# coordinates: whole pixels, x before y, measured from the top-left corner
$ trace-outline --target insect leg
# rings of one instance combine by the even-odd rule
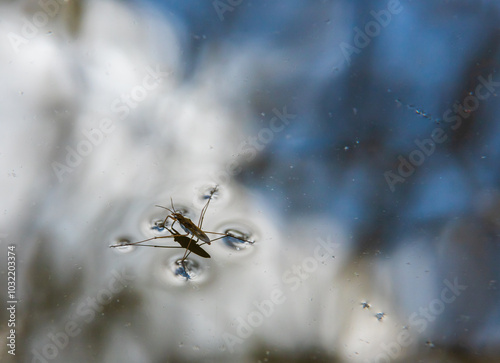
[[[190,252],[189,248],[193,240],[193,237],[190,237],[190,240],[186,248],[186,250],[184,254],[184,255],[181,260],[182,262],[185,261],[186,258],[189,253],[187,252]]]
[[[254,243],[254,241],[250,241],[245,239],[241,237],[235,236],[229,233],[214,232],[208,231],[203,231],[206,233],[219,235],[222,236],[211,240],[211,242],[221,239],[225,237],[231,237],[239,240],[243,242],[252,243]]]
[[[213,195],[214,195],[218,188],[218,185],[217,185],[210,191],[210,195],[206,204],[203,208],[201,213],[200,218],[198,225],[198,226],[201,230],[201,228],[204,218],[205,214],[208,208],[209,204],[212,199]]]
[[[169,235],[171,236],[157,236],[147,239],[135,242],[128,243],[122,244],[118,244],[108,246],[113,248],[116,247],[130,246],[145,242],[150,241],[156,239],[167,238],[171,238],[176,237],[173,235]]]
[[[181,246],[164,246],[156,245],[152,245],[144,244],[146,245],[141,245],[141,247],[148,247],[165,248],[184,248]]]
[[[172,219],[173,221],[172,226],[170,227],[174,227],[173,226],[177,220],[176,218],[171,215],[168,215],[164,220],[163,225],[166,229],[166,222],[168,218]]]

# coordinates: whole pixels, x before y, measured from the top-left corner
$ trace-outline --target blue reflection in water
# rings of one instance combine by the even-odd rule
[[[500,3],[492,1],[403,1],[371,36],[369,24],[387,12],[388,1],[226,1],[231,9],[221,14],[215,7],[216,1],[186,1],[149,1],[154,10],[165,13],[165,21],[175,30],[170,43],[146,47],[146,35],[132,42],[131,35],[148,29],[150,22],[120,21],[122,13],[103,14],[104,4],[89,16],[82,20],[82,36],[67,44],[56,39],[72,39],[65,33],[60,38],[37,35],[16,59],[9,48],[4,57],[10,68],[23,64],[6,82],[23,78],[25,62],[38,66],[39,85],[31,75],[27,83],[10,85],[15,91],[37,85],[19,99],[33,94],[33,115],[14,103],[21,113],[3,119],[22,120],[23,131],[53,132],[52,145],[41,147],[48,159],[29,168],[41,182],[34,190],[30,179],[22,198],[16,195],[5,210],[15,227],[8,238],[23,233],[20,245],[42,245],[33,258],[31,299],[25,304],[34,314],[26,331],[38,332],[49,321],[62,321],[53,331],[65,329],[67,320],[50,315],[53,305],[60,315],[79,310],[80,302],[97,295],[106,301],[90,323],[80,316],[78,326],[100,334],[82,334],[70,344],[89,347],[98,345],[96,341],[73,342],[88,336],[104,336],[108,326],[118,326],[121,333],[137,317],[129,340],[144,347],[139,361],[162,361],[185,354],[185,359],[200,360],[208,355],[219,358],[220,334],[249,316],[268,304],[271,289],[286,289],[288,299],[263,326],[242,340],[247,353],[267,336],[287,347],[322,344],[327,351],[350,331],[337,332],[328,319],[335,303],[346,320],[340,325],[375,332],[375,336],[391,322],[399,322],[441,296],[442,287],[456,280],[467,289],[436,318],[420,338],[430,346],[459,347],[468,351],[498,347],[499,268],[500,152],[500,105],[498,101],[500,52],[498,37]],[[135,241],[168,232],[157,221],[169,211],[155,211],[141,226],[149,234],[141,237],[140,210],[151,196],[151,203],[169,203],[170,192],[178,192],[186,206],[195,206],[193,221],[203,206],[205,194],[185,182],[210,183],[208,170],[219,161],[211,153],[238,155],[238,150],[228,150],[223,139],[209,140],[209,130],[221,135],[229,128],[228,139],[239,129],[257,143],[234,179],[258,191],[250,197],[235,187],[232,197],[221,196],[205,222],[211,227],[232,216],[272,224],[282,235],[269,238],[269,225],[259,231],[257,243],[246,250],[231,236],[209,247],[214,258],[176,263],[182,257],[157,248],[152,251],[132,246],[104,255],[100,237],[114,234]],[[113,106],[122,91],[140,90],[140,81],[129,75],[143,64],[161,63],[169,53],[178,53],[179,61],[171,61],[174,71],[158,93],[126,110],[129,117],[116,123],[116,131],[58,182],[51,173],[52,161],[65,161],[67,146],[87,145],[71,136],[96,127],[93,123]],[[346,261],[335,261],[335,266],[347,265],[348,278],[338,270],[319,269],[339,251],[334,250],[321,264],[311,256],[321,225],[341,225],[347,238],[335,237],[355,253]],[[131,291],[106,285],[115,275],[107,271],[120,264],[133,266],[139,273]],[[127,300],[127,324],[108,324],[104,319],[123,307],[114,303]],[[198,357],[177,349],[184,340],[206,344]],[[292,115],[279,131],[271,131],[275,110]],[[283,270],[299,282],[295,296],[281,278]],[[89,257],[83,277],[74,272],[74,259]],[[31,218],[18,218],[19,200],[29,201]],[[339,343],[339,356],[350,350],[357,356],[358,335],[353,344]],[[343,295],[341,289],[359,287],[360,294],[379,293],[382,297]],[[369,315],[369,320],[349,320],[354,307]],[[79,69],[70,86],[56,78],[74,70]],[[47,61],[37,49],[53,50],[58,62]],[[122,352],[122,339],[100,339],[100,343],[121,344],[117,352]],[[80,60],[67,45],[82,46]],[[54,346],[43,332],[40,347]],[[116,15],[117,33],[106,27]],[[116,81],[123,72],[124,84],[108,90]],[[109,194],[112,214],[101,203]],[[164,239],[156,242],[171,247],[176,240]],[[102,89],[107,103],[96,104]],[[358,303],[369,300],[374,312]],[[152,159],[163,168],[148,168]],[[19,149],[11,155],[23,155],[30,150]],[[35,221],[29,228],[14,224]],[[304,266],[318,274],[303,274]],[[100,354],[91,350],[89,360]],[[388,308],[379,305],[386,297]],[[51,307],[40,313],[34,308]],[[256,199],[261,205],[249,207]]]
[[[444,253],[441,258],[454,265],[455,273],[461,271],[470,285],[499,277],[499,271],[494,262],[499,255],[494,230],[483,235],[493,252],[487,255],[478,250],[475,258],[469,254],[478,235],[464,231],[462,244],[471,245],[463,251],[442,235],[448,222],[457,218],[472,219],[485,217],[478,203],[478,196],[498,189],[500,178],[498,163],[500,144],[500,126],[496,119],[500,109],[496,89],[485,99],[477,101],[477,89],[489,77],[498,89],[500,56],[497,31],[500,9],[497,3],[485,1],[470,2],[464,1],[400,2],[401,11],[392,14],[377,35],[364,40],[367,46],[352,51],[358,33],[387,7],[388,1],[325,1],[306,4],[300,1],[288,1],[285,5],[267,1],[243,2],[224,14],[224,20],[216,21],[204,14],[217,12],[210,3],[153,2],[158,6],[175,14],[192,33],[206,35],[208,41],[190,40],[186,46],[198,60],[212,44],[253,42],[268,50],[270,58],[278,48],[282,67],[274,69],[258,80],[250,98],[255,115],[254,134],[267,125],[266,117],[274,107],[286,106],[296,117],[284,131],[276,135],[237,178],[262,190],[269,202],[288,216],[321,213],[342,224],[353,237],[350,242],[360,251],[379,249],[388,256],[405,247],[401,241],[423,236],[421,248]],[[482,301],[463,298],[472,305],[467,309],[489,311],[497,306],[491,294]],[[450,271],[443,270],[435,276],[436,287]],[[467,274],[468,269],[483,268],[480,275]],[[351,51],[347,56],[341,45],[351,45]],[[408,302],[417,297],[406,296],[401,299]],[[430,261],[435,271],[440,269]]]

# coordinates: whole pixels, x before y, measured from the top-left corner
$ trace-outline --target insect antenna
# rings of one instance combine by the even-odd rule
[[[157,207],[159,207],[167,210],[172,213],[174,213],[172,210],[166,207],[158,205],[154,205]]]
[[[172,197],[170,197],[171,201],[171,206],[174,212],[178,212],[175,210],[175,206],[174,208]]]

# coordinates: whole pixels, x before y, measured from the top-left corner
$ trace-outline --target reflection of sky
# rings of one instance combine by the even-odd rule
[[[465,272],[483,260],[488,267],[499,255],[495,248],[492,255],[477,255],[478,261],[462,263],[470,251],[453,253],[455,244],[438,235],[444,223],[458,218],[475,219],[485,215],[476,201],[485,194],[498,189],[499,178],[498,157],[500,134],[497,118],[500,106],[497,96],[479,102],[479,108],[454,131],[452,123],[443,122],[444,113],[476,89],[479,76],[499,81],[498,66],[500,61],[498,27],[500,8],[495,2],[441,1],[401,2],[403,9],[400,14],[393,14],[390,23],[358,54],[352,54],[350,62],[345,61],[339,46],[343,42],[353,45],[354,27],[362,28],[372,17],[369,11],[385,9],[386,1],[338,1],[308,3],[289,1],[285,5],[267,1],[244,1],[231,12],[226,12],[224,21],[214,22],[208,14],[216,12],[211,4],[202,1],[197,3],[162,2],[161,7],[181,18],[189,33],[206,35],[207,41],[190,41],[195,53],[218,42],[259,45],[271,53],[278,54],[287,70],[279,69],[258,82],[257,92],[265,93],[265,99],[253,105],[256,119],[274,105],[286,104],[297,117],[293,125],[267,147],[257,161],[243,174],[242,179],[258,186],[267,185],[268,197],[289,214],[306,214],[321,211],[329,214],[356,236],[365,239],[354,241],[363,250],[371,246],[399,248],[400,241],[420,234],[419,230],[426,230],[426,238],[419,240],[428,252],[445,244],[449,258],[457,258],[455,270]],[[395,193],[391,192],[384,177],[386,170],[398,171],[398,155],[408,160],[410,153],[418,149],[414,141],[428,139],[437,127],[444,129],[445,138],[405,182],[395,184]],[[476,278],[495,279],[499,273],[491,266]],[[492,231],[481,230],[490,246],[498,239]],[[466,235],[465,243],[474,245],[477,235]],[[431,115],[427,119],[416,112]]]
[[[130,266],[138,273],[134,289],[120,297],[126,318],[105,316],[92,328],[103,333],[111,321],[119,321],[118,336],[133,344],[116,344],[112,350],[125,356],[137,346],[139,358],[150,355],[160,361],[163,353],[202,357],[208,352],[218,357],[221,331],[235,331],[234,318],[246,315],[277,286],[285,290],[288,301],[240,347],[248,353],[259,340],[286,347],[319,346],[329,350],[334,341],[341,352],[347,351],[363,360],[408,322],[409,315],[439,296],[445,281],[458,280],[469,287],[418,339],[433,340],[446,346],[493,347],[498,339],[498,247],[500,198],[498,161],[500,146],[499,101],[495,95],[481,102],[457,130],[442,119],[447,111],[474,91],[480,76],[500,81],[498,39],[499,4],[488,1],[401,1],[403,8],[368,46],[346,60],[340,46],[353,43],[356,27],[363,29],[374,17],[369,12],[385,10],[387,1],[243,1],[220,20],[212,1],[187,1],[149,1],[149,13],[125,10],[128,2],[90,4],[79,36],[40,33],[16,58],[9,44],[0,49],[5,84],[14,89],[3,110],[13,135],[2,136],[2,162],[9,158],[9,178],[0,179],[5,189],[6,229],[27,246],[37,246],[26,286],[46,297],[66,295],[54,315],[100,290],[114,267]],[[168,204],[171,196],[176,206],[188,208],[195,219],[204,202],[197,199],[221,164],[237,161],[240,144],[267,127],[275,109],[285,109],[296,117],[244,166],[207,212],[206,229],[237,221],[262,238],[244,257],[215,244],[206,250],[214,257],[203,261],[208,283],[187,288],[175,279],[176,291],[155,280],[169,253],[137,248],[121,255],[107,249],[107,244],[119,238],[133,238],[148,230],[155,203]],[[95,128],[103,117],[116,117],[109,105],[142,82],[146,66],[159,64],[173,73],[125,118],[116,121],[116,129],[60,183],[54,175],[50,162],[65,160],[67,145],[74,147],[82,140],[82,130]],[[330,236],[340,246],[295,293],[280,277],[312,256],[318,236]],[[395,183],[393,193],[384,175],[389,171],[397,174],[401,156],[406,160],[440,127],[446,138],[403,183]],[[52,315],[34,309],[32,324],[53,319]],[[46,270],[51,282],[39,283],[37,267]],[[201,341],[202,349],[178,345],[185,337],[189,343]],[[387,313],[387,324],[373,318],[380,308]],[[76,265],[84,266],[79,276],[67,278]],[[131,317],[137,320],[128,331],[120,326]],[[18,145],[17,139],[34,144],[35,151]],[[361,300],[369,300],[374,310],[360,309]],[[45,333],[31,333],[42,341]],[[11,7],[17,17],[21,10]]]

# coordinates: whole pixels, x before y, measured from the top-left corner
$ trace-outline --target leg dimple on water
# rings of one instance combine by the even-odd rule
[[[189,282],[195,282],[198,284],[202,283],[208,280],[208,273],[206,264],[204,262],[194,258],[187,258],[182,262],[182,255],[177,255],[161,263],[158,276],[163,283],[167,283],[169,285],[181,286]]]
[[[197,190],[193,200],[193,204],[198,208],[203,208],[210,199],[210,203],[215,203],[220,206],[226,204],[231,198],[231,193],[230,189],[211,183],[207,182],[202,184]]]
[[[174,264],[173,269],[174,269],[174,273],[177,278],[189,280],[195,280],[201,272],[200,264],[192,259],[187,259],[183,260],[181,259],[177,259]]]
[[[164,232],[165,229],[164,220],[160,219],[153,219],[151,222],[151,226],[150,228],[154,231],[161,233]]]
[[[123,237],[121,237],[116,239],[112,245],[119,245],[123,244],[123,246],[119,246],[112,249],[118,253],[123,254],[133,252],[136,248],[136,246],[125,245],[131,243],[130,239]]]
[[[235,223],[236,224],[227,224],[223,227],[218,229],[223,233],[227,235],[222,238],[224,245],[234,250],[239,251],[251,248],[254,244],[256,240],[254,235],[249,228]]]
[[[203,189],[203,192],[201,196],[201,200],[204,201],[205,201],[211,198],[213,200],[215,200],[219,198],[220,194],[220,190],[218,186],[216,185],[211,185],[213,186],[208,186]]]

